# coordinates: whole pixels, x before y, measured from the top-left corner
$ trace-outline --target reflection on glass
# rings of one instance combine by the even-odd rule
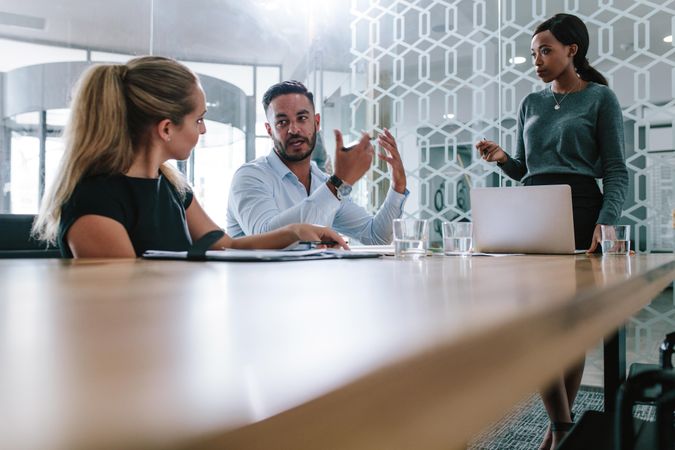
[[[58,168],[64,153],[65,149],[64,143],[60,138],[48,137],[46,141],[46,150],[45,155],[46,159],[45,164],[45,189],[49,188],[52,184],[57,173]]]
[[[47,124],[48,132],[46,141],[45,168],[45,188],[48,188],[53,182],[65,149],[61,136],[68,119],[70,110],[68,109],[54,109],[47,111]]]
[[[226,223],[227,206],[229,191],[234,173],[245,161],[245,135],[242,131],[229,125],[207,120],[206,123],[207,133],[202,136],[194,152],[194,193],[204,209],[215,222],[224,228]]]
[[[626,279],[632,274],[632,258],[627,256],[623,257],[605,257],[601,258],[601,266],[604,280],[608,282],[613,280]]]
[[[232,84],[243,90],[246,95],[253,95],[253,67],[245,65],[217,64],[186,61],[180,61],[197,73],[223,80]]]
[[[40,112],[32,112],[15,115],[6,122],[11,130],[10,152],[11,162],[10,198],[11,206],[9,212],[17,214],[35,214],[39,206],[40,150]],[[45,186],[49,186],[53,181],[64,151],[61,135],[68,116],[68,110],[64,109],[47,110],[47,132],[45,144]]]
[[[266,129],[264,125],[267,120],[262,105],[262,98],[267,89],[281,80],[280,67],[256,67],[256,92],[257,96],[255,105],[256,111],[256,128],[255,132],[257,136],[266,136],[267,134]],[[256,146],[256,155],[258,150]]]
[[[272,140],[268,137],[257,137],[255,141],[255,149],[256,153],[255,154],[256,158],[268,155],[271,150],[273,146]]]
[[[39,143],[38,135],[39,113],[23,113],[12,117],[6,122],[11,130],[10,149],[11,166],[10,179],[10,193],[11,213],[20,214],[34,214],[38,209]]]
[[[38,208],[39,154],[39,138],[27,135],[12,130],[11,137],[11,178],[10,191],[11,213],[18,214],[35,214]]]

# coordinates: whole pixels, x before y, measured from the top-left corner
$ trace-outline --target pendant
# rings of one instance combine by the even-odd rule
[[[560,105],[558,104],[557,103],[554,107],[555,110],[559,110],[560,109]]]

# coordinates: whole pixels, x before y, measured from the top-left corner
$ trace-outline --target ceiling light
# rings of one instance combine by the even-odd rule
[[[456,116],[452,113],[446,113],[448,114],[444,114],[443,117],[445,119],[452,119]]]
[[[517,57],[509,58],[509,61],[508,59],[509,64],[514,64],[516,65],[521,64],[526,62],[528,60],[524,57],[520,56],[515,56]]]
[[[667,43],[672,43],[672,35],[668,35],[663,38],[663,41]]]

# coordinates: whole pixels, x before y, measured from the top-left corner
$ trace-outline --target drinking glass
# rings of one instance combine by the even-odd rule
[[[393,223],[394,243],[395,256],[399,259],[417,259],[426,255],[426,248],[428,237],[428,221],[423,219],[394,219]]]
[[[468,222],[443,222],[443,245],[445,255],[454,255],[469,256],[472,246],[472,223]]]
[[[601,246],[603,255],[628,255],[630,252],[630,225],[601,225],[601,231],[602,237]]]

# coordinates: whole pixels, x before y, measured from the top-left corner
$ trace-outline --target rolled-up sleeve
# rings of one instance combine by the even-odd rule
[[[342,206],[335,218],[334,227],[338,232],[357,239],[362,243],[368,245],[385,245],[391,243],[393,232],[393,219],[400,218],[402,215],[405,202],[409,193],[407,190],[402,194],[390,189],[380,209],[374,216],[366,211],[363,207],[357,205],[349,200],[344,201]]]

